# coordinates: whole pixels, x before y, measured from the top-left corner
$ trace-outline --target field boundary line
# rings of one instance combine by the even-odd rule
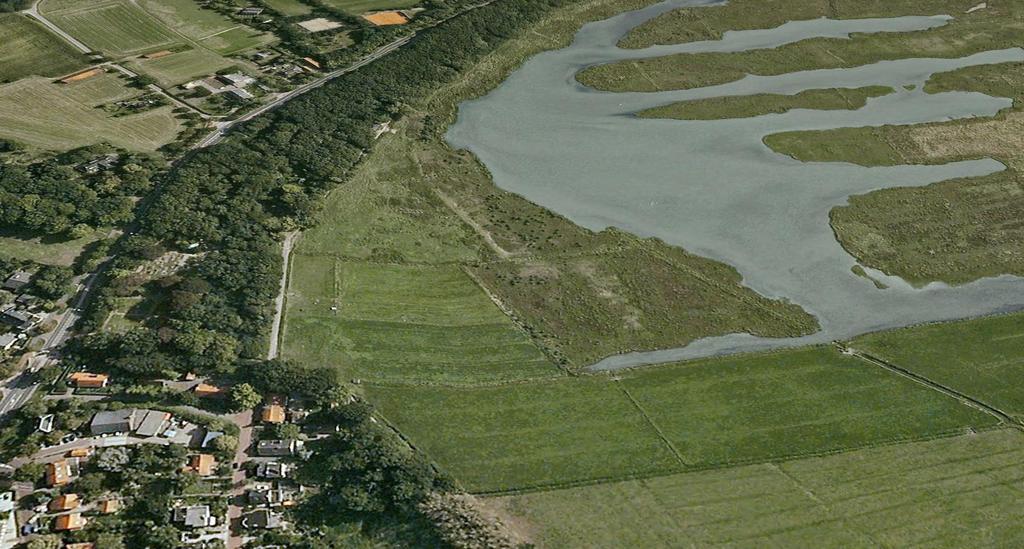
[[[468,491],[472,494],[481,497],[498,497],[576,488],[604,484],[652,479],[679,474],[695,473],[770,463],[782,463],[806,459],[825,457],[856,451],[906,444],[920,443],[963,436],[967,433],[963,427],[919,436],[898,437],[866,443],[861,445],[818,451],[764,458],[754,458],[721,463],[708,463],[697,465],[692,465],[677,469],[667,469],[642,473],[632,473],[611,477],[592,477],[592,478],[491,490]],[[1001,424],[988,427],[977,427],[971,428],[975,433],[1011,429],[1006,425]]]
[[[1024,428],[1024,424],[1014,418],[1007,413],[978,399],[932,380],[924,376],[875,356],[840,343],[835,344],[843,351],[866,362],[870,363],[952,398],[956,399],[966,406],[974,408],[997,418],[1001,424],[1005,424],[1018,429]]]
[[[680,465],[686,467],[691,466],[683,458],[680,452],[668,438],[661,429],[647,413],[639,403],[622,383],[619,378],[612,379],[619,387],[621,391],[655,432],[672,454]]]

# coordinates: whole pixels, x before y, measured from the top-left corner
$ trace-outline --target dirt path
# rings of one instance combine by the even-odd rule
[[[293,231],[286,234],[282,244],[282,277],[280,282],[278,295],[275,299],[275,315],[272,324],[269,345],[267,355],[267,359],[275,359],[279,354],[279,343],[282,320],[284,312],[285,298],[288,284],[288,280],[290,269],[290,256],[296,240],[300,233],[297,231]]]

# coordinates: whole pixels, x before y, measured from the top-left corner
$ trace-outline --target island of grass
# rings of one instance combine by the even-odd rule
[[[889,166],[903,164],[936,164],[989,157],[999,160],[1007,169],[987,176],[949,180],[923,187],[891,188],[849,198],[849,205],[832,209],[830,220],[840,243],[862,263],[920,286],[936,280],[956,285],[981,278],[1005,274],[1024,275],[1024,226],[1020,224],[1024,210],[1024,63],[1006,63],[994,65],[971,67],[934,75],[925,85],[924,92],[970,91],[1011,98],[1014,106],[990,118],[904,126],[864,127],[814,131],[787,132],[766,136],[765,143],[775,151],[803,161],[846,161],[868,166]]]
[[[770,114],[779,114],[795,109],[838,110],[854,110],[865,106],[868,99],[887,95],[895,91],[889,86],[865,86],[857,88],[835,88],[806,90],[793,95],[775,94],[757,94],[745,96],[724,96],[683,101],[638,112],[637,116],[644,118],[666,118],[688,120],[710,120],[752,117]]]
[[[959,0],[928,2],[908,0],[885,4],[873,2],[850,2],[839,13],[829,8],[832,3],[812,0],[789,0],[776,9],[767,9],[757,0],[736,0],[723,7],[690,9],[702,13],[691,20],[682,15],[654,19],[648,28],[669,25],[675,28],[668,34],[680,42],[706,38],[730,29],[771,28],[787,21],[829,16],[845,18],[912,15],[956,15],[948,24],[922,31],[867,34],[855,34],[848,38],[812,38],[772,48],[730,53],[718,52],[674,55],[600,65],[583,70],[576,77],[582,84],[606,91],[642,91],[646,92],[703,87],[735,81],[747,75],[777,75],[806,70],[848,68],[889,60],[922,57],[957,58],[985,51],[1021,46],[1024,42],[1020,21],[1024,15],[1024,5],[1019,2],[994,3],[985,9],[964,14],[976,2]],[[680,17],[687,19],[685,32],[677,23]],[[652,33],[643,26],[635,32]],[[711,30],[697,28],[708,24]]]

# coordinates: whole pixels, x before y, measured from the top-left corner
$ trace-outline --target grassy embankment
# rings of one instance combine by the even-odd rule
[[[0,83],[11,82],[30,75],[52,77],[70,73],[87,65],[88,60],[69,44],[57,37],[52,35],[41,25],[24,15],[12,13],[0,13],[0,71]]]
[[[793,95],[775,94],[759,94],[744,96],[726,96],[683,101],[638,112],[637,116],[644,118],[666,118],[686,120],[709,120],[754,117],[762,115],[783,113],[795,109],[836,110],[856,110],[866,105],[868,99],[887,95],[895,91],[889,86],[866,86],[858,88],[837,88],[806,90]]]
[[[924,187],[886,189],[851,198],[849,205],[832,210],[830,219],[841,244],[861,262],[919,285],[936,280],[956,284],[999,274],[1024,275],[1024,136],[1024,63],[972,67],[934,75],[925,86],[925,92],[975,91],[1014,99],[1014,107],[994,117],[915,125],[782,133],[768,136],[764,142],[776,151],[805,161],[847,161],[864,165],[933,164],[988,157],[1001,161],[1008,169],[988,176],[949,180]]]
[[[318,226],[303,236],[297,249],[284,341],[285,356],[335,363],[348,374],[372,381],[441,382],[461,383],[527,377],[524,368],[480,364],[472,348],[490,345],[490,332],[474,336],[469,326],[444,322],[447,304],[429,294],[403,293],[400,298],[410,307],[424,309],[415,319],[374,318],[351,312],[341,291],[351,285],[372,289],[375,277],[432,277],[443,269],[446,278],[458,275],[483,287],[472,301],[479,308],[486,294],[512,318],[503,330],[521,329],[523,341],[533,340],[548,357],[572,370],[622,351],[679,346],[705,336],[745,331],[766,336],[786,336],[814,332],[817,322],[795,305],[765,298],[742,286],[739,274],[730,267],[651,240],[642,240],[617,231],[590,232],[540,207],[495,187],[486,171],[470,154],[449,149],[442,141],[442,131],[453,119],[457,102],[487,92],[528,55],[569,39],[580,21],[564,15],[549,19],[532,34],[507,44],[424,103],[413,106],[393,134],[384,135],[350,183],[338,188],[327,200]],[[641,2],[593,2],[564,11],[592,19]],[[343,266],[334,285],[303,282],[321,275],[306,275],[332,263]],[[409,338],[401,347],[377,345],[398,327],[394,322],[405,322]],[[355,322],[379,322],[380,337],[363,330],[359,338],[340,327]],[[326,306],[337,302],[337,315]],[[435,338],[440,331],[453,339]],[[469,358],[473,364],[456,365]],[[361,282],[352,281],[356,270]]]
[[[1024,1],[992,3],[988,8],[968,14],[963,13],[978,2],[971,0],[945,0],[927,3],[915,0],[891,3],[871,2],[848,2],[845,9],[835,15],[846,18],[882,16],[951,14],[957,17],[942,27],[906,33],[855,34],[850,39],[818,38],[805,40],[771,49],[758,49],[735,53],[681,54],[601,65],[582,71],[576,78],[585,85],[608,91],[651,91],[693,88],[735,81],[748,74],[776,75],[805,70],[854,67],[886,60],[920,57],[956,58],[984,51],[1024,45]],[[673,23],[672,35],[684,40],[737,28],[769,28],[790,20],[833,15],[828,8],[831,3],[803,0],[789,0],[769,10],[754,0],[735,0],[726,8],[690,8],[694,12],[705,10],[691,19],[682,14],[666,20],[657,19],[634,33],[654,32],[646,29]],[[706,25],[709,30],[696,30]]]
[[[860,450],[836,455],[623,482],[494,498],[489,503],[515,518],[510,522],[529,535],[538,547],[675,547],[682,546],[795,547],[1017,547],[1024,541],[1019,523],[1019,464],[1024,457],[1024,439],[1018,430],[1006,429],[980,434]]]

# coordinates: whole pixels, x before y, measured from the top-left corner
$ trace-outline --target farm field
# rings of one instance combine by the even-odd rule
[[[343,10],[351,14],[358,15],[366,12],[409,8],[417,5],[420,0],[325,0],[325,4],[338,9]]]
[[[793,95],[761,94],[742,96],[727,96],[684,101],[639,112],[638,116],[646,118],[668,118],[688,120],[709,120],[751,117],[769,114],[783,113],[793,109],[837,110],[854,110],[863,107],[870,98],[886,95],[893,92],[892,88],[884,86],[869,86],[858,88],[839,88],[808,90]]]
[[[270,8],[281,13],[283,15],[288,16],[303,15],[311,12],[312,8],[298,0],[263,0],[263,3]]]
[[[974,4],[960,0],[943,0],[922,8],[920,2],[908,1],[885,5],[884,16],[960,14],[945,26],[909,33],[854,34],[850,39],[821,38],[809,39],[770,49],[758,49],[734,53],[681,54],[596,66],[580,72],[577,77],[581,83],[598,89],[612,91],[651,91],[694,88],[735,81],[747,74],[776,75],[811,69],[846,68],[887,60],[920,57],[956,58],[988,50],[1008,48],[1024,44],[1019,27],[1014,31],[1009,30],[1020,20],[1024,5],[1014,2],[1002,3],[968,14],[963,13]],[[766,28],[777,26],[766,21],[755,1],[733,2],[737,9],[747,8],[746,22],[728,28]],[[849,4],[866,8],[862,11],[855,7],[840,15],[846,18],[877,14],[880,6],[873,2]],[[789,20],[802,10],[790,12],[781,9],[779,14]],[[676,29],[681,39],[693,35]],[[656,20],[651,25],[667,24],[668,19]],[[972,40],[961,40],[969,34]],[[693,26],[702,24],[696,19]]]
[[[116,57],[141,53],[161,47],[166,47],[181,40],[156,19],[135,5],[125,0],[117,0],[98,2],[79,1],[75,2],[56,2],[45,0],[40,5],[40,9],[43,14],[60,28],[92,48]]]
[[[1020,464],[1024,457],[1024,435],[1014,429],[1004,429],[963,436],[859,450],[836,455],[606,484],[524,494],[490,499],[489,504],[512,516],[538,547],[609,547],[730,546],[755,547],[857,547],[880,546],[979,547],[1012,546],[1024,541],[1019,526]]]
[[[129,68],[143,72],[157,80],[160,85],[169,87],[181,84],[216,72],[234,65],[232,61],[207,50],[191,48],[180,51],[164,56],[153,59],[144,59],[140,58],[132,60],[126,64]]]
[[[851,346],[899,365],[931,380],[952,388],[1013,415],[1024,416],[1024,397],[1019,390],[1024,379],[1024,314],[1013,314],[957,322],[927,325],[860,336],[851,342]]]
[[[57,84],[41,78],[30,77],[0,87],[0,138],[12,139],[35,148],[50,150],[65,150],[105,141],[115,146],[138,151],[152,151],[174,139],[182,126],[168,106],[121,117],[112,117],[94,106],[126,97],[128,90],[111,73],[73,84]]]
[[[921,439],[959,433],[968,428],[986,428],[997,424],[994,418],[925,387],[825,346],[781,352],[706,360],[621,372],[615,377],[597,376],[482,388],[404,387],[368,387],[368,394],[388,418],[419,447],[473,491],[486,492],[665,473],[821,454],[901,440]],[[632,451],[616,450],[617,461],[605,456],[611,441]],[[592,421],[584,418],[604,418],[611,407],[618,409],[615,420]],[[652,468],[652,455],[667,453],[675,460],[656,459]],[[445,414],[431,413],[443,407]]]
[[[195,0],[143,0],[140,4],[143,9],[160,20],[169,28],[210,49],[222,54],[228,54],[271,42],[273,37],[244,25],[240,25],[211,9],[202,9]]]
[[[295,257],[288,307],[289,319],[285,327],[285,356],[308,364],[336,364],[347,378],[358,378],[365,381],[474,383],[557,376],[561,373],[526,336],[479,289],[469,277],[456,266],[403,266],[347,262],[328,257]]]
[[[51,33],[42,26],[24,15],[12,13],[0,13],[0,34],[3,38],[0,42],[0,84],[14,81],[26,76],[33,75],[52,77],[70,73],[87,66],[88,61],[73,47]]]
[[[1024,63],[1009,63],[956,70],[934,75],[925,85],[925,92],[970,91],[1011,98],[1015,106],[991,118],[979,118],[921,125],[848,128],[819,131],[788,132],[766,136],[765,143],[775,151],[806,161],[846,161],[866,165],[933,164],[987,157],[995,158],[1006,166],[1006,170],[985,176],[945,181],[922,187],[886,189],[850,198],[849,205],[835,208],[831,213],[831,223],[842,246],[865,264],[896,275],[918,286],[937,280],[956,285],[984,277],[1006,274],[1024,275],[1024,230],[1019,221],[1024,212],[1024,195],[1020,194],[1024,170],[1024,132]]]

